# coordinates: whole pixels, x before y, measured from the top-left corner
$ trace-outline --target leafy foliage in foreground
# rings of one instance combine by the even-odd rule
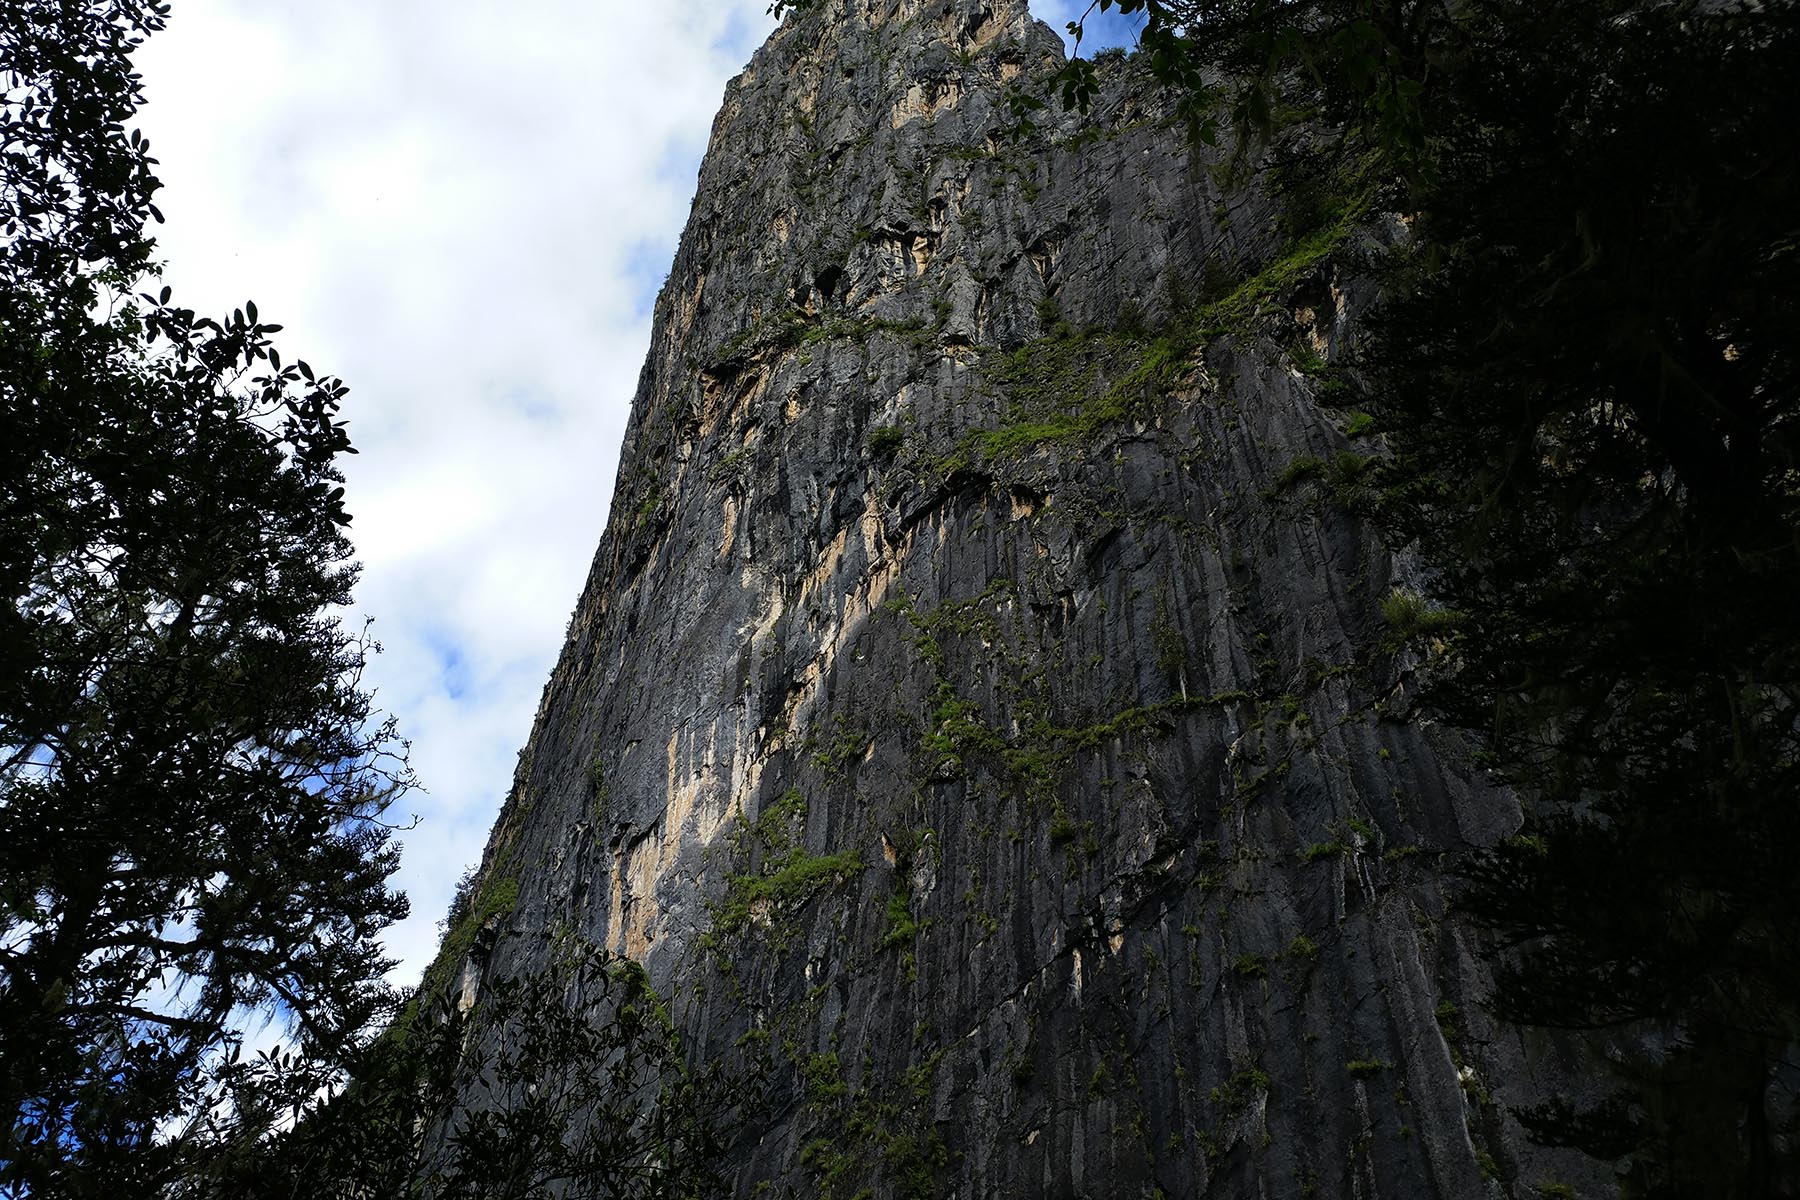
[[[386,886],[396,859],[380,815],[410,781],[391,727],[377,720],[359,680],[370,644],[331,614],[348,601],[355,574],[335,456],[351,449],[337,414],[345,388],[302,363],[284,365],[253,305],[214,322],[152,293],[153,160],[142,137],[124,130],[141,97],[129,54],[167,15],[166,5],[139,0],[47,3],[0,1],[0,414],[0,1056],[0,1186],[36,1194],[151,1194],[237,1137],[255,1137],[292,1102],[334,1079],[392,1005],[376,935],[406,907]],[[243,1059],[243,1032],[267,1016],[291,1031],[292,1049],[279,1058]]]
[[[720,1067],[689,1068],[669,1015],[639,964],[583,943],[563,946],[548,969],[527,977],[487,981],[475,1008],[459,1012],[442,996],[433,1012],[418,1011],[365,1053],[349,1089],[326,1103],[310,1105],[292,1131],[263,1143],[245,1144],[207,1177],[188,1180],[180,1194],[188,1199],[340,1194],[391,1200],[416,1195],[487,1200],[534,1200],[555,1196],[663,1200],[719,1194],[725,1185],[717,1172],[729,1134],[761,1096],[759,1078],[726,1074]]]
[[[1800,19],[1787,5],[1758,12],[1616,5],[1573,6],[1534,20],[1515,5],[1486,5],[1468,31],[1472,48],[1430,113],[1436,171],[1417,224],[1418,247],[1395,269],[1375,342],[1364,357],[1368,407],[1396,455],[1385,471],[1387,520],[1439,569],[1438,597],[1460,615],[1439,708],[1484,735],[1531,805],[1524,833],[1474,866],[1467,905],[1503,939],[1495,1010],[1517,1024],[1584,1030],[1617,1069],[1613,1099],[1585,1113],[1561,1103],[1525,1115],[1538,1136],[1622,1161],[1631,1195],[1763,1196],[1794,1182],[1792,1046],[1800,1041],[1800,890],[1789,859],[1800,842],[1800,379],[1793,332],[1799,314],[1800,171],[1784,149]]]
[[[1437,573],[1434,602],[1396,625],[1397,636],[1422,637],[1417,613],[1435,613],[1437,710],[1488,740],[1491,755],[1529,803],[1526,829],[1470,867],[1466,907],[1498,935],[1496,1012],[1514,1023],[1581,1032],[1612,1076],[1610,1096],[1583,1109],[1565,1097],[1521,1114],[1536,1137],[1615,1161],[1629,1196],[1772,1196],[1795,1187],[1796,1080],[1791,1051],[1800,1041],[1800,893],[1789,861],[1800,843],[1800,381],[1793,331],[1800,316],[1800,185],[1788,126],[1799,95],[1800,16],[1791,2],[1543,5],[1516,0],[1095,0],[1088,10],[1142,14],[1141,50],[1158,79],[1179,89],[1203,139],[1232,128],[1240,164],[1287,129],[1332,130],[1389,181],[1382,202],[1412,217],[1411,244],[1379,265],[1385,297],[1350,369],[1331,380],[1364,434],[1383,433],[1390,456],[1375,460],[1359,492],[1398,542],[1416,544]],[[1083,107],[1094,86],[1092,64],[1074,60],[1055,81],[1066,104]]]

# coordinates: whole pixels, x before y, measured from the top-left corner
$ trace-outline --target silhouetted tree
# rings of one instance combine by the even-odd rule
[[[1562,6],[1551,16],[1498,5],[1467,32],[1472,47],[1430,115],[1435,177],[1422,191],[1415,250],[1394,263],[1374,341],[1362,358],[1370,410],[1390,440],[1385,517],[1439,569],[1438,597],[1459,614],[1436,704],[1482,734],[1530,804],[1522,835],[1474,863],[1466,905],[1502,939],[1495,1010],[1515,1023],[1592,1031],[1621,1084],[1610,1101],[1583,1113],[1562,1102],[1526,1115],[1537,1136],[1623,1160],[1630,1195],[1770,1197],[1800,1183],[1788,1144],[1796,1079],[1786,1060],[1800,1036],[1800,885],[1789,860],[1800,844],[1800,376],[1793,327],[1800,314],[1800,170],[1782,145],[1794,101],[1800,20],[1794,10],[1618,5]]]
[[[168,13],[153,0],[2,0],[0,11],[0,606],[0,1186],[38,1194],[151,1194],[194,1156],[262,1127],[334,1077],[392,1003],[376,935],[406,907],[386,885],[396,859],[380,815],[409,779],[390,725],[377,720],[360,678],[370,642],[338,621],[355,576],[335,456],[350,449],[338,411],[345,387],[299,363],[284,366],[252,304],[219,322],[170,305],[168,288],[151,295],[155,179],[146,142],[124,129],[141,98],[130,52]],[[292,1036],[281,1057],[245,1061],[237,1051],[259,1017],[271,1017]]]
[[[549,1197],[674,1200],[723,1194],[723,1149],[761,1094],[758,1075],[690,1065],[668,1014],[639,964],[587,944],[559,945],[547,967],[528,976],[485,981],[473,1008],[457,1009],[449,992],[414,1010],[363,1056],[343,1093],[307,1105],[293,1129],[262,1142],[246,1143],[180,1188],[183,1197],[355,1196],[383,1200],[419,1195],[478,1200],[538,1200]]]
[[[1793,1050],[1800,1036],[1800,889],[1790,863],[1800,840],[1800,373],[1793,332],[1800,317],[1800,195],[1789,127],[1799,94],[1800,17],[1791,3],[1528,3],[1523,0],[1097,0],[1092,9],[1141,13],[1149,67],[1251,157],[1286,128],[1324,133],[1413,225],[1407,245],[1372,264],[1385,293],[1338,388],[1338,401],[1367,411],[1354,428],[1386,435],[1374,472],[1377,517],[1437,570],[1433,705],[1474,732],[1528,803],[1526,829],[1468,867],[1467,909],[1497,934],[1495,1011],[1518,1024],[1582,1031],[1611,1075],[1611,1096],[1582,1109],[1565,1097],[1523,1115],[1536,1137],[1616,1161],[1630,1196],[1787,1196],[1797,1185]],[[1091,66],[1075,63],[1057,81],[1072,105],[1092,91]]]

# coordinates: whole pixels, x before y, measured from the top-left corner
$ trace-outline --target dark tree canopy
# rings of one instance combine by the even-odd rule
[[[1533,807],[1522,835],[1473,867],[1468,906],[1503,939],[1495,1010],[1519,1024],[1592,1030],[1623,1070],[1614,1100],[1581,1118],[1553,1105],[1527,1121],[1542,1136],[1624,1159],[1634,1195],[1766,1196],[1797,1181],[1781,1125],[1794,1117],[1790,1050],[1800,1039],[1800,888],[1789,860],[1800,841],[1800,377],[1793,331],[1800,314],[1800,175],[1783,131],[1796,100],[1800,15],[1785,7],[1756,12],[1683,6],[1573,5],[1550,20],[1497,4],[1466,32],[1472,47],[1427,115],[1435,177],[1422,189],[1417,250],[1395,266],[1375,338],[1363,359],[1370,407],[1390,441],[1386,518],[1440,569],[1440,598],[1460,614],[1438,703],[1461,724],[1481,731]]]
[[[528,977],[487,978],[472,1008],[448,991],[425,998],[357,1060],[353,1083],[328,1103],[313,1106],[294,1128],[262,1142],[244,1143],[183,1181],[177,1193],[186,1200],[353,1195],[371,1200],[398,1200],[423,1193],[449,1200],[548,1200],[552,1197],[606,1197],[610,1200],[682,1200],[723,1194],[722,1151],[763,1094],[760,1076],[689,1065],[669,1013],[639,964],[583,942],[563,940],[544,969]]]
[[[260,1124],[328,1080],[391,1002],[376,934],[406,909],[387,885],[396,857],[380,815],[409,780],[392,728],[378,719],[359,679],[370,643],[339,620],[355,576],[336,455],[350,449],[338,412],[344,385],[279,357],[253,304],[219,322],[171,305],[167,287],[151,295],[155,177],[146,142],[125,128],[141,98],[130,52],[165,20],[168,6],[146,0],[3,0],[0,7],[0,395],[0,673],[0,1183],[47,1196],[112,1188],[149,1195],[180,1163]],[[291,1027],[294,1051],[276,1074],[232,1062],[246,1030],[264,1016]]]
[[[1790,861],[1800,843],[1800,381],[1794,330],[1800,315],[1800,185],[1789,126],[1800,95],[1800,15],[1791,3],[1542,4],[1511,0],[1096,0],[1088,11],[1142,12],[1151,71],[1183,93],[1205,136],[1229,129],[1242,162],[1304,129],[1313,148],[1288,173],[1328,179],[1349,159],[1413,229],[1405,247],[1353,268],[1378,275],[1384,298],[1331,385],[1369,442],[1375,516],[1436,571],[1435,610],[1406,622],[1430,664],[1436,710],[1476,734],[1528,803],[1525,829],[1467,867],[1466,908],[1495,934],[1495,1012],[1516,1024],[1580,1032],[1604,1076],[1585,1106],[1563,1098],[1522,1115],[1534,1136],[1614,1161],[1629,1196],[1792,1195],[1800,1005],[1800,890]],[[1058,80],[1067,103],[1085,101],[1093,69],[1077,61]]]

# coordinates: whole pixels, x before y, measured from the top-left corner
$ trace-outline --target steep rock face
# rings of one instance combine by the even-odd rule
[[[1293,480],[1347,442],[1312,399],[1303,363],[1349,336],[1357,290],[1327,259],[1283,262],[1276,208],[1256,186],[1226,194],[1130,62],[1111,63],[1092,118],[1047,117],[1034,139],[1008,141],[1007,88],[1060,60],[1060,42],[1016,0],[831,0],[786,22],[727,91],[681,248],[660,299],[607,530],[483,869],[518,881],[518,903],[465,970],[465,984],[541,964],[555,935],[571,931],[644,962],[698,1056],[769,1060],[772,1093],[730,1163],[740,1193],[928,1195],[1476,1196],[1544,1175],[1502,1115],[1526,1079],[1527,1048],[1487,1027],[1471,1002],[1481,978],[1466,935],[1443,911],[1438,856],[1504,835],[1517,813],[1447,733],[1407,719],[1409,674],[1384,647],[1378,602],[1407,572],[1356,522]]]

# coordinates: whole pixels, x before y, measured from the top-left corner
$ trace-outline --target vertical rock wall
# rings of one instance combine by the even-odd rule
[[[1043,115],[1037,136],[1009,141],[1008,87],[1060,62],[1060,41],[1016,0],[830,0],[785,22],[726,93],[682,244],[660,300],[606,531],[483,869],[520,893],[464,974],[530,970],[558,932],[579,934],[643,961],[700,1056],[769,1056],[772,1097],[732,1161],[739,1194],[1029,1196],[1086,1195],[1470,1197],[1543,1176],[1502,1115],[1526,1077],[1527,1048],[1489,1029],[1471,1001],[1481,982],[1466,934],[1444,912],[1439,856],[1503,835],[1517,814],[1446,733],[1408,718],[1409,674],[1384,646],[1378,603],[1407,569],[1315,489],[1282,487],[1349,444],[1314,398],[1304,364],[1343,345],[1356,290],[1330,260],[1283,267],[1279,213],[1257,186],[1227,193],[1130,62],[1111,61],[1091,119]]]

